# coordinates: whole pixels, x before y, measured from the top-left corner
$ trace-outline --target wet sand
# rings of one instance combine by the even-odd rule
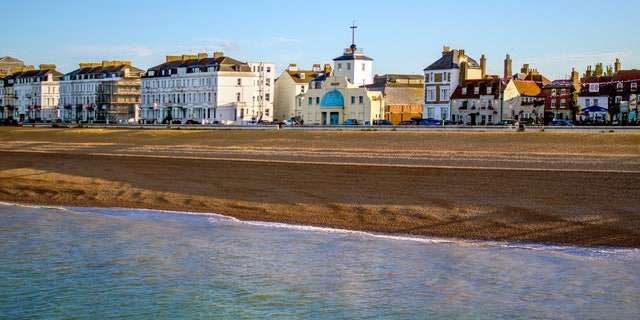
[[[280,222],[398,234],[595,246],[640,247],[640,133],[463,132],[233,130],[163,130],[0,127],[0,200],[11,202],[71,206],[139,208],[218,213],[243,219]]]

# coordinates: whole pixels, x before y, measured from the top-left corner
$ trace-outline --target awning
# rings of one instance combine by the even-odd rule
[[[603,107],[597,106],[592,106],[588,107],[580,110],[583,112],[588,112],[592,113],[597,112],[607,112],[608,110],[608,109]]]

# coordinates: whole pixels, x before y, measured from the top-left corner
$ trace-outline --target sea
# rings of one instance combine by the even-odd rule
[[[45,207],[0,203],[0,319],[640,319],[640,249],[629,248],[557,246],[525,243],[475,241],[379,234],[284,224],[243,221],[215,214],[108,208]]]

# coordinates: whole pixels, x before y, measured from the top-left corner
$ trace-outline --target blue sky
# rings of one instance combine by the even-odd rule
[[[467,55],[479,61],[482,54],[487,57],[487,73],[502,75],[505,55],[511,55],[514,73],[526,62],[551,80],[567,77],[573,67],[582,74],[588,66],[601,62],[611,66],[618,57],[624,69],[640,69],[640,42],[635,40],[636,30],[635,24],[640,2],[632,0],[608,3],[589,0],[489,1],[380,1],[376,0],[364,1],[229,1],[195,0],[186,1],[138,0],[78,1],[21,0],[2,2],[4,27],[0,56],[11,56],[31,65],[56,64],[59,71],[66,73],[78,68],[79,62],[100,62],[104,60],[129,60],[136,67],[146,69],[164,62],[165,56],[221,51],[227,56],[243,61],[275,62],[278,75],[292,62],[304,69],[310,69],[313,64],[331,64],[351,42],[351,24],[358,25],[355,44],[364,50],[364,54],[374,59],[374,74],[395,73],[422,74],[422,70],[440,57],[443,46],[466,50]]]

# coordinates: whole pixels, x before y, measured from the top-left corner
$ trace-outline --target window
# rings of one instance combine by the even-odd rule
[[[447,72],[443,72],[442,75],[442,82],[447,82],[447,78],[448,74]]]
[[[599,99],[595,98],[593,100],[593,105],[598,106],[598,100]]]
[[[351,96],[351,104],[355,104],[355,96]]]
[[[444,88],[440,88],[440,100],[443,101],[448,101],[449,99],[449,88],[445,87]]]
[[[351,63],[347,63],[347,70],[351,70]]]
[[[477,87],[474,87],[474,94],[479,94],[479,87],[475,86]]]
[[[468,88],[465,87],[461,88],[461,93],[464,95],[468,94],[467,93],[467,89]]]
[[[618,90],[622,90],[623,88],[623,84],[622,82],[618,82],[616,85],[616,87]]]
[[[312,105],[313,99],[314,98],[310,97],[308,99],[308,105]]]
[[[241,93],[237,93],[237,102],[240,102],[241,100]]]
[[[556,89],[551,89],[551,96],[555,96],[556,94]]]
[[[492,94],[492,87],[488,86],[486,89],[486,94],[488,95]]]
[[[436,89],[432,87],[430,88],[428,88],[426,94],[426,101],[435,101],[436,99]]]
[[[271,71],[270,65],[269,67],[268,65],[266,69],[267,73],[270,73]],[[268,108],[267,111],[268,113]]]
[[[616,96],[615,99],[615,103],[621,103],[622,101],[622,96]]]
[[[589,86],[589,92],[599,92],[599,83],[590,83]]]
[[[634,82],[630,84],[631,90],[637,90],[637,83]]]
[[[359,96],[359,104],[363,104],[364,103],[363,96]]]
[[[301,87],[301,93],[304,93],[305,91],[305,87],[303,84]]]
[[[551,102],[551,108],[556,108],[556,102],[557,101],[553,100]]]
[[[590,99],[586,99],[585,102],[585,107],[589,107],[590,105]]]
[[[561,99],[560,102],[560,108],[565,108],[566,106],[566,99]]]
[[[241,86],[242,83],[241,78],[238,78],[237,81],[237,85],[240,86]]]
[[[267,93],[265,95],[265,101],[270,101],[270,95],[271,94]]]
[[[316,97],[316,105],[319,105],[320,103],[320,97]]]
[[[566,93],[566,88],[565,90],[564,88],[560,90],[560,94],[563,95]]]
[[[365,71],[366,69],[366,64],[364,63],[362,63],[361,66],[362,71]]]
[[[336,68],[340,71],[342,71],[342,63],[338,63],[338,68]]]
[[[429,82],[434,82],[434,73],[429,73]]]

